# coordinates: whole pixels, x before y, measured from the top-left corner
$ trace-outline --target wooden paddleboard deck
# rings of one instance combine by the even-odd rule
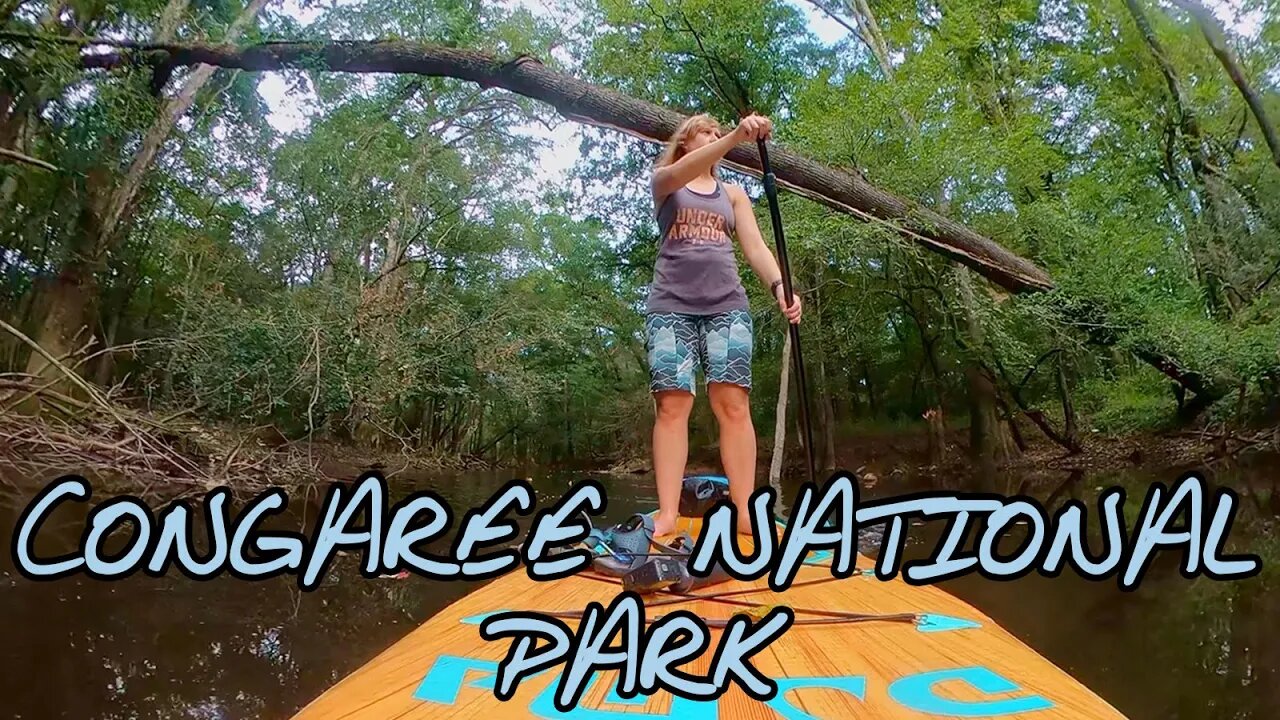
[[[938,588],[909,586],[899,577],[885,582],[867,574],[832,580],[827,560],[815,553],[783,594],[771,593],[764,578],[753,582],[730,581],[696,591],[702,594],[752,588],[757,591],[731,599],[802,608],[879,614],[928,613],[940,619],[930,625],[882,621],[794,626],[749,661],[779,685],[779,694],[768,703],[752,699],[736,684],[716,701],[678,699],[665,691],[628,700],[616,695],[616,671],[598,672],[573,711],[560,713],[552,702],[563,664],[522,682],[511,701],[499,702],[492,691],[496,664],[506,656],[510,640],[487,642],[479,635],[479,617],[502,610],[581,612],[591,600],[607,605],[622,590],[620,580],[588,571],[553,582],[532,581],[522,566],[452,604],[299,711],[297,720],[472,718],[482,719],[567,718],[579,720],[777,720],[990,717],[1042,720],[1123,718],[1117,710],[974,608]],[[676,609],[687,609],[705,619],[726,619],[745,609],[719,600],[694,600],[646,610],[647,620]],[[712,627],[709,649],[680,669],[699,677],[707,672],[722,631]],[[681,517],[679,530],[697,538],[701,520]],[[860,555],[858,569],[871,569],[873,561]],[[646,596],[646,601],[674,597],[662,593]],[[574,630],[577,620],[564,620]]]

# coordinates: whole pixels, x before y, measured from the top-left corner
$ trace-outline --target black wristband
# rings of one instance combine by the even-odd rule
[[[770,286],[770,290],[771,294],[776,296],[777,287],[783,284],[783,279],[779,279],[774,281]]]

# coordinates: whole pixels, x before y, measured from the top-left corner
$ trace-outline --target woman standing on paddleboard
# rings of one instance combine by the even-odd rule
[[[719,181],[718,162],[737,144],[768,138],[773,124],[765,117],[752,114],[726,134],[712,117],[702,113],[686,119],[673,134],[658,161],[651,183],[661,242],[646,308],[646,341],[656,416],[653,434],[653,455],[659,502],[654,534],[664,535],[674,531],[688,451],[688,420],[696,394],[695,367],[701,366],[709,399],[719,426],[721,460],[739,516],[739,532],[751,532],[747,502],[755,486],[756,438],[750,412],[752,322],[731,239],[735,233],[748,263],[767,286],[790,323],[800,322],[801,305],[798,293],[793,295],[793,304],[786,308],[781,272],[756,223],[750,199],[741,187]]]

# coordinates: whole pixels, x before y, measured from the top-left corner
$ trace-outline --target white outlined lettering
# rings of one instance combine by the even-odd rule
[[[639,676],[640,693],[647,695],[652,694],[659,687],[668,687],[676,694],[687,698],[708,695],[714,692],[714,685],[672,667],[701,655],[709,645],[709,635],[705,622],[688,610],[678,610],[666,615],[648,629]]]
[[[399,571],[405,563],[427,577],[445,579],[457,576],[462,571],[459,563],[430,556],[419,555],[413,548],[416,544],[430,541],[443,535],[453,521],[452,513],[447,503],[432,491],[420,491],[405,498],[395,506],[384,549],[383,565],[391,572]],[[429,514],[430,519],[425,526],[410,526],[419,515],[424,512]]]
[[[323,503],[323,516],[317,527],[304,564],[305,570],[299,578],[299,585],[303,590],[317,588],[320,580],[324,577],[338,548],[344,546],[362,548],[363,558],[362,574],[366,577],[376,576],[382,563],[380,550],[383,537],[383,517],[387,495],[386,481],[380,474],[366,473],[356,483],[349,498],[343,498],[342,485],[335,483],[331,485]],[[365,523],[353,530],[349,524],[364,510]]]
[[[1069,500],[1055,514],[1050,524],[1057,530],[1043,560],[1041,572],[1050,577],[1057,577],[1061,572],[1064,554],[1067,562],[1081,574],[1093,578],[1104,578],[1115,572],[1124,556],[1123,521],[1120,514],[1126,494],[1122,488],[1112,486],[1100,495],[1098,502],[1104,547],[1102,556],[1097,559],[1090,555],[1086,546],[1087,531],[1085,525],[1086,507],[1077,500]],[[1065,555],[1068,546],[1072,549],[1069,555]]]
[[[153,575],[162,575],[177,554],[176,561],[184,574],[194,579],[206,579],[214,576],[227,566],[229,550],[227,532],[226,503],[231,493],[227,488],[217,488],[206,495],[203,505],[206,534],[211,546],[207,560],[195,559],[194,522],[189,505],[181,501],[176,501],[158,515],[160,530],[156,540],[156,545],[146,569],[147,573]]]
[[[230,571],[233,576],[243,579],[266,578],[277,576],[288,571],[296,571],[302,564],[306,540],[299,533],[255,531],[261,517],[269,512],[280,512],[287,504],[287,497],[281,488],[271,488],[258,495],[241,514],[232,536],[229,554]],[[252,548],[256,555],[267,557],[266,561],[254,561],[246,554],[246,545]]]
[[[508,637],[514,638],[508,653],[499,665],[494,690],[497,699],[506,701],[511,698],[522,679],[536,674],[563,661],[566,654],[572,651],[573,643],[572,635],[565,623],[557,619],[539,613],[514,611],[495,614],[485,619],[480,626],[480,636],[488,642]],[[536,646],[536,639],[539,635],[549,641],[541,646]]]

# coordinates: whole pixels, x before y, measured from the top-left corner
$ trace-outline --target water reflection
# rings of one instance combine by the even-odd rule
[[[34,583],[18,577],[7,552],[0,562],[0,603],[7,629],[0,685],[8,716],[23,718],[283,718],[452,601],[466,594],[475,584],[361,578],[358,554],[336,558],[321,588],[300,594],[292,576],[250,583],[226,577],[200,582],[172,573],[159,579],[140,574],[110,584],[78,576],[51,583]],[[1177,573],[1178,555],[1158,555],[1142,587],[1131,593],[1119,592],[1114,581],[1090,582],[1068,572],[1053,580],[1034,574],[1012,582],[991,582],[974,575],[947,582],[943,587],[972,603],[1133,718],[1270,718],[1280,716],[1280,646],[1272,638],[1280,611],[1271,564],[1280,556],[1275,531],[1280,502],[1274,486],[1275,457],[1212,472],[1210,481],[1236,488],[1242,499],[1228,552],[1251,551],[1263,557],[1263,574],[1243,582],[1186,581]],[[1100,488],[1122,483],[1139,502],[1150,481],[1172,482],[1182,469],[1156,474],[1132,474],[1101,478],[1065,472],[1053,477],[998,477],[962,488],[1033,495],[1051,508],[1072,497],[1092,508]],[[429,486],[458,509],[478,505],[512,477],[512,473],[469,473],[444,476],[394,476],[390,482],[397,495]],[[606,522],[656,504],[652,478],[644,476],[603,477],[609,499]],[[83,527],[83,506],[66,505],[42,531],[41,554],[71,549]],[[896,477],[863,492],[869,499],[918,490],[960,487],[956,478]],[[0,491],[0,518],[8,543],[19,511],[47,478],[18,480],[25,491]],[[579,474],[531,474],[541,504],[552,503]],[[924,557],[933,549],[942,523],[913,526],[904,558]],[[289,514],[276,521],[297,528],[315,522],[318,498],[293,497]],[[454,539],[448,536],[429,549],[443,553]]]
[[[1004,627],[1133,718],[1272,718],[1280,716],[1280,646],[1273,628],[1280,609],[1274,565],[1280,558],[1276,529],[1280,500],[1274,485],[1280,457],[1262,456],[1232,467],[1176,468],[1162,473],[1132,473],[1092,478],[1077,470],[1055,478],[998,478],[980,489],[1006,494],[1024,492],[1042,501],[1050,511],[1070,499],[1080,500],[1095,514],[1100,491],[1117,484],[1126,489],[1125,519],[1131,525],[1151,482],[1173,483],[1185,470],[1200,469],[1210,485],[1231,487],[1241,496],[1225,554],[1252,552],[1262,558],[1262,572],[1254,578],[1233,582],[1184,579],[1179,572],[1182,554],[1159,552],[1140,587],[1132,592],[1119,591],[1116,580],[1089,581],[1069,570],[1053,579],[1034,574],[1009,582],[992,582],[974,574],[942,583],[942,587],[986,612]],[[923,558],[935,547],[942,529],[940,522],[912,529],[918,541],[903,554],[906,559]],[[1100,534],[1092,524],[1089,543],[1096,553],[1102,546]],[[1001,550],[1014,550],[1022,538],[1013,533]],[[919,478],[917,489],[929,489],[937,483]]]

